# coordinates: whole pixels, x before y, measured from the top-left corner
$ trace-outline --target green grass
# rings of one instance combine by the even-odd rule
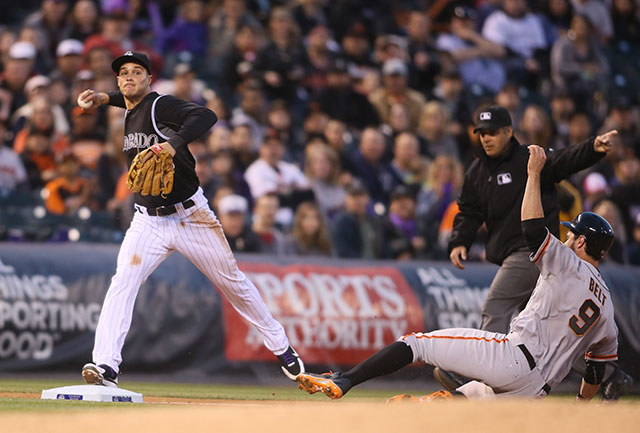
[[[121,384],[122,388],[141,393],[147,397],[235,400],[286,401],[319,401],[331,403],[323,394],[309,395],[302,391],[298,390],[294,383],[287,387],[243,386],[204,384],[161,383],[151,382],[127,382]],[[114,403],[81,402],[71,401],[37,400],[18,398],[0,398],[0,412],[22,410],[51,410],[75,408],[79,409],[104,407],[113,408]],[[73,385],[78,385],[77,381],[31,379],[0,379],[0,392],[40,393],[44,389]],[[419,395],[425,394],[429,390],[386,389],[382,390],[368,389],[354,389],[343,399],[354,401],[377,401],[382,402],[394,395],[407,392]],[[152,405],[130,405],[137,407]]]
[[[120,384],[123,388],[141,393],[146,397],[163,397],[170,398],[236,400],[283,401],[307,401],[331,403],[323,394],[309,395],[297,389],[296,385],[271,387],[263,386],[242,386],[207,384],[195,384],[144,382],[127,381]],[[144,408],[155,407],[155,405],[134,405],[92,402],[47,400],[16,398],[0,398],[0,412],[29,411],[80,410],[102,408]],[[41,390],[64,386],[79,385],[78,381],[68,380],[12,379],[0,379],[0,392],[33,393],[41,394]],[[366,401],[383,402],[388,398],[394,395],[404,393],[411,393],[415,395],[423,395],[433,390],[421,388],[409,389],[365,389],[353,389],[343,400],[352,401]],[[551,398],[564,399],[572,399],[574,396],[552,394]],[[640,396],[625,396],[623,400],[636,402],[640,400]]]

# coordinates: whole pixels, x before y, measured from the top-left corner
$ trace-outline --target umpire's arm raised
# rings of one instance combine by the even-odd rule
[[[601,160],[612,148],[617,138],[618,133],[615,129],[606,133],[561,150],[547,153],[547,161],[541,173],[541,182],[558,182],[566,178],[579,171],[589,167]]]

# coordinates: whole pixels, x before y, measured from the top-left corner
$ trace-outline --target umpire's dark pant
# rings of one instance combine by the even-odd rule
[[[481,330],[483,330],[508,334],[511,318],[521,310],[528,300],[536,284],[539,274],[538,268],[529,258],[530,252],[526,250],[513,252],[505,260],[492,281],[488,295],[483,305]]]

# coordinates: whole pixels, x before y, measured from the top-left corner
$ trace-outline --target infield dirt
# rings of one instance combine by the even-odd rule
[[[144,405],[119,405],[112,408],[88,409],[75,409],[51,412],[18,412],[1,414],[2,433],[61,433],[89,431],[93,433],[133,432],[137,433],[216,432],[250,433],[379,432],[407,433],[418,432],[482,432],[495,433],[560,432],[564,433],[593,431],[622,433],[637,432],[640,421],[640,404],[634,401],[626,401],[615,404],[579,404],[568,400],[550,399],[542,401],[453,401],[419,405],[411,404],[386,405],[382,402],[369,403],[341,401],[320,401],[300,402],[180,399],[152,398]]]

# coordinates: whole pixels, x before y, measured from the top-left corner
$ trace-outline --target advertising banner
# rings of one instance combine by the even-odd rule
[[[306,362],[324,364],[350,364],[366,358],[403,335],[421,329],[423,325],[422,309],[415,295],[401,273],[394,267],[344,267],[300,264],[292,265],[280,265],[264,263],[243,263],[239,266],[255,284],[274,317],[283,324],[290,341]],[[237,314],[228,301],[224,300],[223,307],[225,334],[225,355],[229,361],[259,360],[273,360],[273,355],[264,348],[260,334],[252,328]]]

